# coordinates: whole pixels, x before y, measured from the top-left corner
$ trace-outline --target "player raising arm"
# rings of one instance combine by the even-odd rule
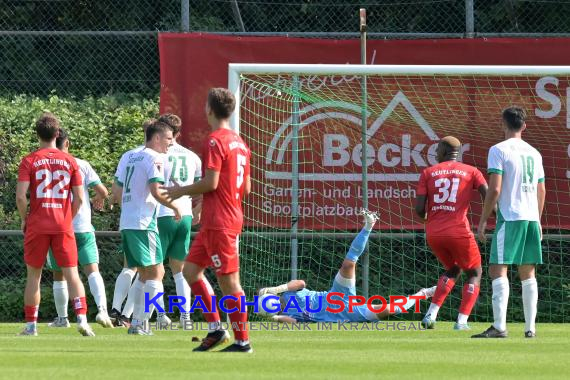
[[[77,318],[78,330],[83,336],[95,336],[87,321],[87,306],[84,289],[79,277],[77,267],[77,248],[73,231],[72,220],[79,210],[83,201],[83,191],[81,175],[75,159],[71,156],[57,149],[55,142],[59,132],[59,121],[52,113],[44,113],[36,123],[36,132],[40,142],[40,149],[23,158],[19,168],[16,195],[17,208],[22,220],[22,229],[24,233],[24,258],[27,268],[27,275],[24,302],[25,319],[27,323],[21,335],[37,335],[37,319],[40,300],[40,283],[42,271],[49,247],[52,250],[55,260],[62,270],[63,276],[69,285],[69,291]],[[29,189],[30,208],[28,213],[28,203],[26,195]]]
[[[274,321],[283,322],[335,322],[339,321],[362,322],[373,322],[384,319],[393,314],[399,314],[415,305],[418,298],[428,298],[432,296],[435,288],[422,289],[415,294],[416,297],[408,297],[403,305],[372,305],[375,310],[386,307],[383,311],[376,312],[370,311],[366,305],[353,306],[353,310],[349,312],[349,296],[356,296],[356,263],[359,257],[363,253],[374,225],[379,218],[376,214],[363,209],[365,225],[353,241],[339,270],[333,281],[331,289],[327,291],[315,291],[305,288],[305,280],[294,280],[278,286],[260,289],[258,301],[259,309],[263,315],[270,315]],[[283,308],[282,312],[275,314],[263,312],[262,305],[269,295],[280,295],[281,305],[288,305],[293,297],[300,308],[293,307]],[[343,301],[345,310],[335,313],[326,310],[329,306],[333,309],[339,309],[338,304],[328,304],[327,295],[332,292],[342,293],[342,297],[335,295],[329,296],[336,301]],[[319,310],[315,312],[307,311],[309,305],[311,310]]]
[[[518,273],[522,283],[522,294],[525,323],[525,337],[534,338],[536,333],[535,322],[537,312],[538,290],[535,275],[535,266],[542,263],[542,251],[541,246],[542,234],[540,221],[545,201],[545,176],[541,155],[537,150],[522,139],[522,133],[526,128],[526,112],[518,107],[509,107],[503,111],[502,117],[505,141],[490,147],[488,158],[489,190],[485,199],[483,212],[478,229],[478,235],[481,241],[486,241],[485,231],[488,219],[498,203],[497,220],[492,242],[489,271],[492,282],[493,295],[492,300],[494,323],[485,332],[473,336],[473,338],[507,338],[506,317],[509,294],[509,284],[507,274],[507,265],[518,265]]]
[[[229,119],[236,106],[235,98],[229,90],[221,88],[214,88],[209,91],[206,106],[206,115],[212,130],[205,143],[203,151],[203,169],[204,177],[200,181],[188,186],[167,188],[165,192],[171,200],[186,195],[193,197],[203,194],[203,205],[201,217],[201,228],[190,249],[184,268],[184,275],[195,295],[201,297],[208,310],[212,310],[212,287],[204,276],[204,272],[207,267],[213,266],[222,292],[235,298],[226,302],[227,309],[237,308],[235,312],[229,314],[235,336],[236,342],[221,351],[252,353],[247,326],[247,313],[245,304],[242,312],[241,297],[244,293],[240,283],[239,270],[238,239],[243,223],[242,198],[250,192],[250,150],[238,134],[230,129]],[[208,351],[230,338],[228,332],[221,329],[219,312],[205,314],[205,319],[214,327],[200,345],[193,351]]]
[[[425,169],[419,179],[415,211],[424,220],[427,215],[426,234],[427,242],[434,254],[445,268],[445,272],[440,278],[430,306],[421,323],[427,328],[434,328],[439,309],[453,288],[462,270],[467,276],[467,281],[464,285],[457,321],[454,326],[454,330],[469,330],[468,318],[479,294],[482,270],[480,253],[468,220],[467,215],[473,191],[477,189],[484,199],[487,189],[487,184],[480,171],[474,167],[457,161],[461,147],[460,141],[451,135],[440,140],[436,151],[438,164]]]

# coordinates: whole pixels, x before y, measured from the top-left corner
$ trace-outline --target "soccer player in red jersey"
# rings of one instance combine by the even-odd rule
[[[230,128],[229,119],[236,106],[235,98],[229,90],[222,88],[211,88],[208,94],[206,109],[207,118],[212,130],[203,147],[202,168],[203,178],[196,183],[182,187],[176,186],[165,189],[169,198],[175,199],[186,194],[193,197],[203,194],[201,221],[201,228],[189,251],[184,268],[184,275],[194,294],[201,297],[208,310],[212,310],[212,297],[214,293],[210,284],[204,276],[204,272],[207,267],[214,267],[218,282],[224,295],[234,297],[226,302],[227,310],[236,310],[229,313],[236,342],[221,351],[228,352],[253,352],[249,342],[247,326],[247,311],[241,300],[244,295],[239,275],[238,236],[241,231],[243,223],[242,198],[250,192],[250,150],[238,134]],[[205,319],[209,322],[211,329],[206,337],[194,351],[208,351],[229,339],[229,333],[221,328],[219,312],[204,313]]]
[[[44,113],[36,123],[36,132],[40,141],[40,149],[23,158],[19,168],[16,195],[17,206],[22,222],[21,226],[24,233],[24,260],[27,266],[27,278],[24,299],[24,306],[26,326],[20,335],[37,335],[37,318],[40,300],[40,284],[42,269],[50,247],[57,264],[61,267],[63,275],[69,286],[69,291],[77,318],[79,332],[85,336],[95,336],[86,319],[87,307],[84,289],[77,270],[78,256],[72,223],[72,219],[77,213],[83,201],[82,178],[76,161],[72,156],[57,149],[56,141],[59,131],[59,121],[52,113]],[[30,193],[30,207],[28,212],[27,191]]]
[[[425,169],[419,178],[415,211],[423,219],[427,218],[426,229],[426,237],[428,245],[445,268],[445,272],[440,278],[430,306],[421,323],[427,328],[434,328],[438,312],[445,299],[452,290],[461,271],[465,272],[468,278],[464,286],[457,321],[454,326],[454,330],[466,330],[470,329],[467,323],[468,318],[479,294],[479,287],[482,273],[480,252],[466,216],[474,190],[478,190],[484,200],[487,190],[487,184],[481,172],[476,168],[457,161],[461,145],[459,140],[452,136],[447,136],[440,141],[436,151],[438,164]]]

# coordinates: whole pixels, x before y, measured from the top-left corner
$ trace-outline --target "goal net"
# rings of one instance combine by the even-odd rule
[[[565,321],[569,319],[570,247],[568,231],[570,227],[570,118],[567,107],[570,81],[570,67],[290,65],[232,64],[230,68],[230,88],[237,96],[240,106],[232,121],[252,150],[252,192],[245,207],[246,226],[240,245],[242,275],[246,291],[252,292],[259,287],[285,282],[292,278],[303,278],[312,290],[328,290],[352,240],[363,223],[357,211],[364,205],[382,216],[370,239],[368,253],[358,261],[357,282],[359,293],[373,295],[408,294],[422,287],[435,285],[443,269],[426,245],[422,221],[414,215],[416,185],[421,170],[436,163],[435,150],[440,139],[448,135],[456,136],[463,143],[459,160],[477,167],[485,174],[488,148],[504,139],[500,112],[511,104],[523,107],[528,115],[528,128],[522,137],[543,154],[546,175],[547,201],[542,221],[545,235],[543,244],[545,264],[538,268],[540,296],[539,321]],[[476,321],[492,319],[490,280],[485,269],[479,302],[472,313]],[[522,320],[520,281],[512,275],[512,293],[509,319]],[[439,314],[444,318],[455,319],[462,286],[457,286]],[[469,217],[474,227],[478,221],[482,203],[476,192]],[[485,268],[491,250],[489,244],[481,247]]]

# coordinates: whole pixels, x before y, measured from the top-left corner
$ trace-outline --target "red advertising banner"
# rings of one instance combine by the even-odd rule
[[[547,204],[543,222],[547,228],[570,228],[570,118],[567,113],[570,78],[544,76],[528,78],[502,78],[493,84],[489,78],[458,78],[432,79],[387,78],[370,84],[369,102],[371,109],[367,132],[370,137],[368,149],[369,197],[370,208],[383,211],[382,229],[408,229],[423,228],[420,220],[413,215],[416,182],[422,169],[435,163],[435,149],[440,138],[448,134],[456,135],[463,143],[462,160],[485,171],[487,150],[504,138],[500,125],[501,108],[514,104],[523,106],[529,114],[528,127],[524,137],[542,152],[547,179]],[[165,34],[159,35],[161,67],[161,112],[171,112],[181,115],[183,122],[182,143],[198,153],[209,130],[204,113],[205,95],[210,87],[227,87],[228,63],[359,63],[359,42],[355,40],[323,40],[276,37],[233,37],[197,34]],[[331,106],[325,103],[301,103],[300,174],[299,227],[315,229],[356,229],[354,214],[362,203],[360,143],[358,96],[354,106]],[[368,60],[370,64],[570,65],[569,39],[462,39],[458,40],[371,40],[368,44]],[[270,221],[274,227],[290,227],[291,201],[290,193],[291,151],[291,119],[284,114],[268,132],[247,141],[254,153],[252,176],[263,179],[254,183],[257,198],[248,200],[255,215],[249,215],[252,220],[269,220],[268,215],[277,216]],[[336,94],[357,93],[360,83],[355,77],[324,77]],[[254,120],[261,116],[246,106],[242,110],[242,119]],[[324,83],[311,83],[311,77],[301,81],[301,91],[316,88]],[[279,98],[266,100],[266,106],[279,109]],[[452,99],[444,95],[450,91],[454,91]]]

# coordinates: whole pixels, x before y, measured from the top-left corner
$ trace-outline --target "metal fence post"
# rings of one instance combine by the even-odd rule
[[[190,30],[190,9],[189,0],[181,0],[181,30],[184,32],[189,32]]]
[[[465,4],[466,24],[466,37],[469,38],[473,38],[474,36],[474,0],[465,0]]]
[[[237,2],[237,0],[233,0],[231,3],[232,9],[234,16],[234,18],[241,32],[246,32],[243,20],[240,13],[239,6]]]

